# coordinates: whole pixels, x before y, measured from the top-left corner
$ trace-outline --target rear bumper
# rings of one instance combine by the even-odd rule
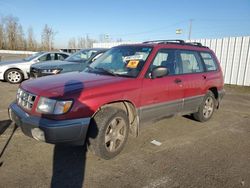
[[[86,138],[88,127],[90,122],[90,118],[84,118],[68,120],[51,120],[44,118],[29,115],[19,107],[16,103],[12,103],[9,107],[9,113],[10,119],[16,123],[21,129],[24,134],[37,140],[46,142],[54,144],[63,143],[80,144],[84,144]],[[36,136],[40,134],[41,137]]]

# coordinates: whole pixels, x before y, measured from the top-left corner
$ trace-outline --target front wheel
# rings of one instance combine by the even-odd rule
[[[12,84],[16,84],[22,82],[24,78],[23,74],[20,70],[16,69],[10,69],[6,71],[5,76],[5,80],[10,83]]]
[[[110,159],[116,156],[121,152],[124,147],[128,137],[129,125],[129,121],[127,115],[123,110],[115,108],[110,107],[106,107],[108,108],[101,109],[95,116],[92,120],[89,129],[88,135],[89,139],[90,149],[98,156],[104,159]]]
[[[194,113],[193,116],[197,121],[204,122],[209,120],[212,116],[214,112],[215,108],[215,104],[216,100],[213,93],[210,91],[208,91],[208,92],[205,96],[202,103],[201,103],[199,107],[198,112]]]

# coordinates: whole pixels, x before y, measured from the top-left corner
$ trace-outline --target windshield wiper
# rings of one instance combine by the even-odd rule
[[[96,67],[93,69],[96,69],[108,74],[113,76],[117,76],[119,75],[107,69],[100,67]]]
[[[100,67],[95,67],[87,66],[87,68],[91,71],[96,71],[97,70],[99,72],[105,73],[109,75],[116,76],[117,76],[119,75],[107,69]]]

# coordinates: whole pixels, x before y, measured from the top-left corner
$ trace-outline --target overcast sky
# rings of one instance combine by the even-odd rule
[[[98,0],[91,1],[79,0],[25,0],[0,0],[0,16],[12,15],[18,17],[20,22],[25,30],[32,26],[38,41],[40,41],[40,33],[45,24],[51,26],[57,33],[55,39],[56,47],[67,47],[68,38],[84,36],[87,34],[92,38],[99,39],[100,34],[107,34],[113,39],[117,39],[121,38],[126,41],[138,41],[158,39],[171,39],[176,38],[187,39],[189,27],[190,19],[192,19],[192,33],[191,37],[196,39],[201,38],[218,38],[232,36],[250,35],[250,0],[209,0],[205,1],[199,0],[171,0]],[[176,36],[175,29],[183,29],[182,34]]]

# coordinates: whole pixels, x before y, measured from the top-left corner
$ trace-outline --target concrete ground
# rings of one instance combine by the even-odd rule
[[[227,93],[221,105],[221,109],[217,111],[209,122],[205,123],[199,123],[187,117],[175,117],[163,120],[142,129],[138,138],[130,138],[121,154],[112,160],[106,160],[100,159],[89,152],[85,152],[83,147],[56,146],[39,142],[23,135],[20,129],[14,130],[14,125],[8,121],[7,108],[11,101],[15,100],[15,93],[18,86],[9,84],[4,82],[0,82],[0,187],[76,187],[135,187],[143,187],[147,188],[162,187],[216,187],[220,188],[225,187],[250,187],[250,89],[238,87],[226,87]],[[156,146],[149,143],[153,140],[157,140],[163,144],[160,146]]]

